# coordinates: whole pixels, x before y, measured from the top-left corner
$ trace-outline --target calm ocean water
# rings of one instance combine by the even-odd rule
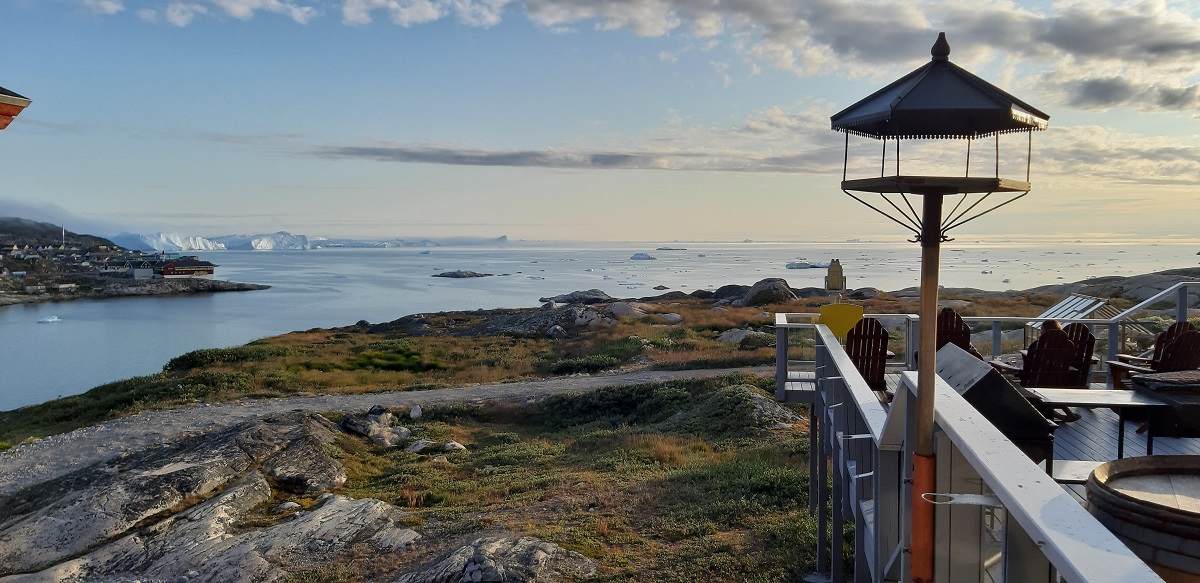
[[[0,411],[85,391],[99,384],[159,371],[170,358],[194,349],[239,345],[257,338],[316,327],[345,326],[363,319],[376,323],[419,312],[537,306],[540,297],[597,287],[615,297],[639,297],[662,293],[651,288],[660,285],[687,292],[734,283],[747,285],[766,277],[784,277],[792,287],[822,287],[825,269],[786,270],[786,262],[802,259],[824,262],[839,257],[851,286],[892,290],[918,285],[919,249],[913,244],[669,244],[688,249],[655,251],[655,244],[554,247],[513,243],[503,248],[433,248],[425,255],[418,249],[325,249],[305,251],[227,251],[200,254],[219,265],[219,279],[272,285],[271,290],[184,297],[136,298],[0,307]],[[1135,274],[1197,265],[1195,245],[1089,245],[1068,243],[1047,248],[950,244],[943,247],[941,283],[946,286],[1003,290],[1074,281],[1094,276]],[[431,278],[432,273],[459,269],[498,274],[494,277],[469,279]],[[630,261],[634,252],[647,252],[659,258],[654,261]],[[47,316],[58,316],[60,323],[37,323]]]

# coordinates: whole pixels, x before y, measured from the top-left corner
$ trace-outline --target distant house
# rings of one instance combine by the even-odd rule
[[[26,293],[41,293],[46,291],[46,286],[33,279],[28,279],[24,281],[24,286],[23,288]]]
[[[194,256],[184,256],[170,261],[162,265],[161,272],[161,276],[165,278],[212,278],[215,272],[216,265],[210,262],[201,260]]]
[[[51,284],[49,288],[61,291],[73,291],[77,289],[77,284],[73,283],[60,283],[56,284]]]

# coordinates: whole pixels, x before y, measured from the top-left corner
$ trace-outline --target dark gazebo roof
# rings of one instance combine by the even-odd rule
[[[931,51],[932,58],[930,62],[831,117],[832,129],[872,138],[965,138],[989,136],[994,134],[1046,129],[1049,116],[949,61],[950,46],[941,32]]]

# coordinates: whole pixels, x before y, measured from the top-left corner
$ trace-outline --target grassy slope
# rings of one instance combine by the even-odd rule
[[[500,531],[539,537],[597,560],[600,581],[794,581],[811,570],[816,524],[807,514],[807,439],[803,426],[762,435],[753,425],[750,402],[736,384],[761,382],[745,376],[705,381],[609,389],[583,395],[553,397],[528,410],[514,407],[473,410],[460,407],[427,409],[416,429],[421,437],[458,440],[470,451],[448,455],[446,461],[434,461],[434,456],[371,448],[356,438],[344,438],[335,452],[349,470],[346,492],[354,497],[374,497],[412,510],[431,547],[383,557],[377,554],[349,555],[334,563],[293,576],[296,581],[362,580],[380,576],[401,565],[420,562],[450,549],[461,537],[482,531]]]

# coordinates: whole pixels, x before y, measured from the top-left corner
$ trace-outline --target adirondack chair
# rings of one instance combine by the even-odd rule
[[[863,318],[847,333],[845,345],[846,352],[867,383],[873,390],[882,391],[886,390],[886,385],[884,379],[885,368],[889,353],[887,347],[889,337],[887,332],[879,321],[873,318]]]
[[[1156,338],[1152,351],[1148,356],[1118,355],[1119,361],[1134,365],[1157,370],[1158,364],[1161,358],[1164,347],[1186,332],[1196,330],[1188,320],[1174,323]]]
[[[941,349],[945,344],[953,344],[979,359],[984,360],[984,358],[971,343],[971,329],[952,308],[946,307],[940,311],[937,320],[937,349]]]
[[[1193,329],[1182,333],[1169,343],[1165,344],[1160,353],[1157,368],[1142,367],[1119,361],[1108,361],[1114,387],[1128,388],[1128,377],[1133,374],[1146,374],[1158,372],[1173,372],[1200,368],[1200,331]]]
[[[1071,323],[1061,329],[1075,346],[1076,352],[1073,366],[1079,373],[1078,384],[1085,387],[1089,385],[1091,372],[1091,367],[1100,361],[1093,355],[1096,341],[1095,336],[1089,331],[1086,325],[1079,323]]]
[[[1024,387],[1062,388],[1086,388],[1086,383],[1080,384],[1080,372],[1076,367],[1079,350],[1063,330],[1045,330],[1037,340],[1029,346],[1025,353],[1022,368],[996,361],[989,363],[1002,372],[1016,377]]]
[[[953,344],[981,360],[986,360],[974,347],[971,342],[971,329],[952,308],[946,307],[938,313],[936,325],[936,347],[939,351],[945,344]],[[919,353],[914,353],[914,359],[919,361]]]

